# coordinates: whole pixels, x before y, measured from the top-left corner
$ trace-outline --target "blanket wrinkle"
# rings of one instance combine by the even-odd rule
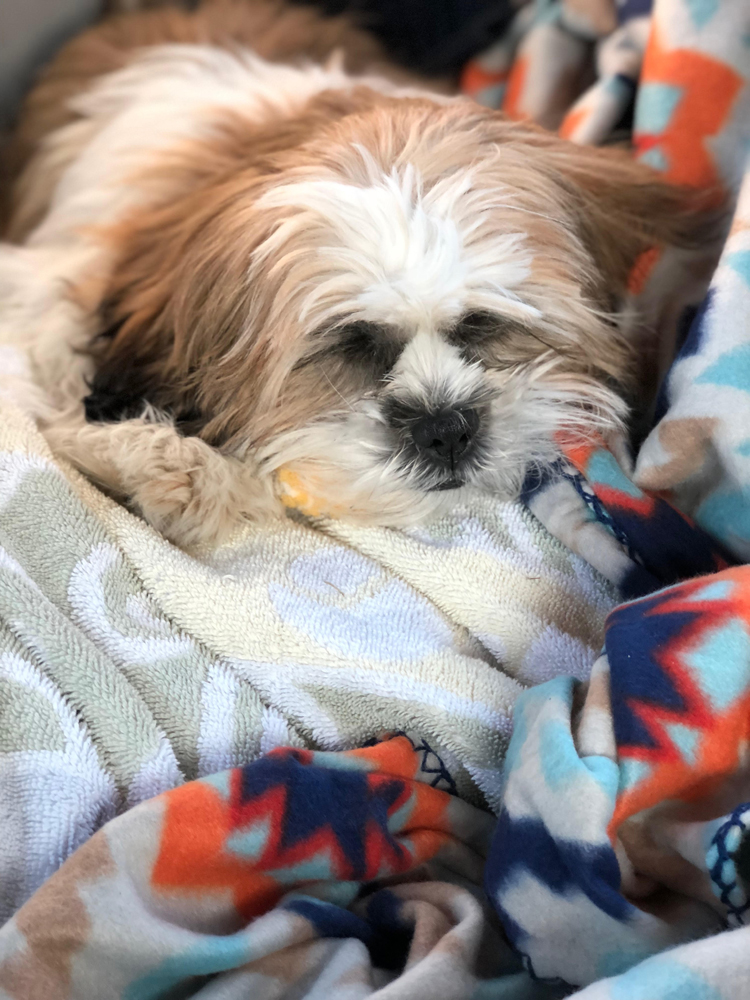
[[[51,456],[42,437],[15,404],[0,401],[0,812],[6,820],[0,850],[0,920],[9,917],[99,826],[126,808],[182,783],[253,760],[279,746],[337,749],[357,746],[396,730],[412,733],[440,756],[447,786],[477,804],[496,796],[514,701],[524,686],[565,670],[585,678],[598,653],[607,612],[615,605],[615,589],[545,530],[525,508],[481,498],[418,533],[311,526],[290,521],[265,529],[250,529],[230,545],[196,558],[174,548],[140,520]]]
[[[493,823],[489,814],[420,780],[420,755],[403,735],[367,749],[339,753],[278,749],[252,764],[188,783],[135,807],[96,833],[0,931],[0,995],[27,1000],[64,998],[163,997],[181,983],[229,972],[192,992],[195,996],[272,998],[304,981],[307,996],[406,998],[427,997],[438,980],[444,996],[459,1000],[472,992],[478,981],[474,969],[479,952],[488,974],[521,969],[496,929],[492,932],[476,884]],[[474,891],[431,878],[430,866],[474,886]],[[426,880],[399,883],[399,877],[416,869]],[[374,888],[349,909],[364,882]],[[322,939],[345,941],[342,947],[320,949]],[[72,900],[69,907],[51,905],[51,895]],[[109,918],[116,900],[117,919]]]

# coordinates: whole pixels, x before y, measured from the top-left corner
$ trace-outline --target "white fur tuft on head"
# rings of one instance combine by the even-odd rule
[[[299,320],[314,327],[341,314],[421,330],[433,329],[456,319],[470,296],[477,308],[492,308],[500,298],[518,315],[535,316],[539,311],[522,301],[515,291],[530,274],[531,257],[522,232],[479,234],[477,221],[500,201],[498,193],[474,188],[470,169],[445,178],[426,191],[414,166],[375,175],[377,168],[371,158],[366,159],[370,185],[362,186],[331,177],[280,184],[265,193],[258,203],[258,209],[288,210],[273,232],[256,253],[254,263],[261,266],[273,258],[275,268],[305,268],[306,292]],[[301,233],[318,263],[318,274],[310,274],[310,259],[304,256],[292,257],[291,247],[297,245]]]

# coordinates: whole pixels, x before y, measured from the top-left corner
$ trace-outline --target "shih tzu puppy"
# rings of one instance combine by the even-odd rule
[[[26,344],[38,393],[32,407],[52,447],[180,545],[218,542],[243,521],[281,512],[286,502],[309,514],[330,514],[386,525],[410,525],[436,512],[468,484],[510,498],[517,494],[530,468],[555,461],[558,432],[607,432],[622,425],[633,374],[650,352],[630,309],[626,281],[637,257],[654,246],[683,246],[700,239],[701,215],[694,198],[618,152],[576,147],[532,126],[434,90],[388,67],[372,40],[344,22],[271,0],[208,0],[194,13],[165,8],[115,17],[72,41],[27,99],[13,150],[16,174],[1,270],[0,334]]]

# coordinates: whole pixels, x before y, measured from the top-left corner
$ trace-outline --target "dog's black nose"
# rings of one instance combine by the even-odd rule
[[[423,417],[413,426],[412,435],[415,443],[419,449],[429,454],[432,459],[447,466],[453,466],[468,450],[479,425],[479,417],[475,410],[449,410]]]

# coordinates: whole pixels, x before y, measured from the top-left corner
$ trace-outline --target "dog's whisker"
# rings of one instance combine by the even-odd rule
[[[352,411],[354,411],[354,408],[350,401],[346,399],[346,398],[334,384],[330,378],[327,372],[323,369],[322,373],[335,393],[339,396],[348,408]]]

